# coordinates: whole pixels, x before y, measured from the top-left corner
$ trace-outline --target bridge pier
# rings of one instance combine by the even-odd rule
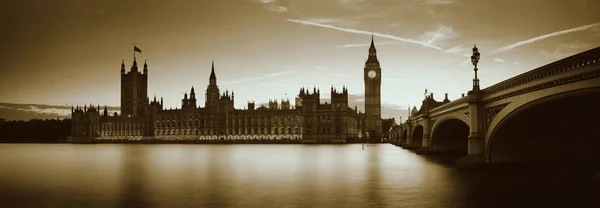
[[[482,102],[483,94],[479,89],[474,89],[468,92],[468,96],[470,127],[470,133],[468,139],[468,154],[459,160],[456,165],[457,167],[462,169],[477,168],[487,165],[484,155],[485,149],[485,126],[485,122],[484,107]]]
[[[404,138],[404,141],[401,148],[408,149],[412,148],[413,143],[412,140],[412,125],[408,124],[404,127],[408,129],[407,130],[406,138]]]
[[[419,148],[414,150],[417,154],[421,155],[425,155],[432,154],[433,152],[431,148],[432,147],[431,142],[431,127],[429,111],[425,111],[422,115],[423,121],[423,131],[421,145]]]

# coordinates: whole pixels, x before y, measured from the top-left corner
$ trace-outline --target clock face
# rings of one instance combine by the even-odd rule
[[[368,77],[371,78],[375,78],[377,74],[374,70],[370,70],[368,73]]]

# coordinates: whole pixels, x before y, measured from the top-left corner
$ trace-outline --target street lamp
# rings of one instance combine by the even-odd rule
[[[471,57],[471,61],[474,66],[475,77],[473,80],[473,90],[479,90],[479,80],[477,77],[477,72],[478,70],[477,65],[480,59],[480,52],[479,54],[478,49],[475,44],[473,50],[473,54]]]

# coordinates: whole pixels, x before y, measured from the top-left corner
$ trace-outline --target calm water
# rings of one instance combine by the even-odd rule
[[[371,145],[362,150],[360,144],[344,145],[124,145],[114,144],[92,145],[57,144],[0,144],[0,207],[104,207],[318,207],[525,207],[590,207],[592,196],[592,175],[574,174],[563,171],[548,172],[534,171],[517,173],[507,172],[460,172],[438,160],[424,157],[388,144]]]

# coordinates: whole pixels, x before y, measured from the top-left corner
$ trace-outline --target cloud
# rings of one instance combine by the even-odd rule
[[[267,74],[262,76],[252,77],[245,77],[240,79],[234,80],[224,81],[220,83],[227,84],[237,84],[251,82],[257,81],[270,78],[282,76],[294,73],[296,73],[296,71],[283,71],[281,72],[273,73],[271,74]]]
[[[513,62],[513,64],[517,65],[521,65],[521,63],[519,62]]]
[[[273,83],[270,82],[266,83],[260,83],[261,86],[265,86],[278,87],[298,87],[301,85],[291,84],[285,84]]]
[[[265,8],[271,11],[278,12],[287,12],[288,10],[289,9],[280,2],[281,1],[275,0],[252,0],[250,1],[262,3]]]
[[[453,0],[426,0],[425,2],[428,4],[451,4],[456,2]]]
[[[575,32],[584,31],[589,29],[596,30],[600,30],[600,23],[593,24],[587,25],[565,30],[555,32],[539,36],[518,42],[513,44],[498,48],[490,53],[489,55],[493,55],[511,50],[518,47],[556,36],[563,35]],[[542,50],[541,53],[546,56],[554,58],[565,58],[567,54],[559,52],[560,49],[569,48],[578,48],[588,46],[581,43],[563,44],[565,43],[557,45],[558,49],[556,51],[552,51]],[[470,62],[470,60],[465,60],[456,66],[461,66],[465,64]]]
[[[572,54],[569,53],[566,53],[562,51],[559,49],[557,49],[553,51],[546,50],[542,49],[541,52],[542,55],[545,56],[555,59],[561,59],[566,57]]]
[[[532,43],[552,37],[563,35],[575,32],[583,31],[586,30],[600,26],[600,23],[594,23],[596,24],[592,24],[578,27],[570,29],[559,31],[539,36],[522,41],[509,45],[499,48],[492,52],[490,55],[501,53],[521,46]]]
[[[0,117],[12,120],[19,120],[42,119],[54,119],[58,117],[63,118],[70,118],[71,109],[71,105],[62,105],[64,106],[56,105],[32,104],[3,103],[0,103]],[[120,107],[107,106],[108,111],[111,113],[120,111]],[[101,109],[105,108],[101,105]]]
[[[334,18],[317,17],[313,17],[315,18],[309,18],[304,21],[306,21],[318,23],[323,24],[331,24],[339,20],[340,19]]]
[[[437,30],[433,31],[429,31],[420,36],[420,39],[425,42],[431,45],[435,45],[436,42],[439,42],[451,39],[457,37],[458,37],[458,33],[453,30],[453,28],[444,25],[440,25]]]
[[[361,47],[361,48],[365,47],[369,47],[370,45],[370,43],[361,43],[357,44],[347,44],[336,46],[334,47],[337,48],[350,48]],[[387,45],[396,44],[396,42],[377,42],[377,46],[383,45]]]
[[[444,50],[444,53],[447,53],[457,55],[465,56],[465,54],[461,53],[466,50],[468,49],[464,47],[463,48],[462,44],[455,46],[451,48]]]
[[[385,34],[361,30],[359,30],[348,28],[344,28],[326,24],[323,24],[312,22],[300,20],[291,19],[287,19],[288,21],[304,25],[314,26],[331,29],[349,33],[368,35],[372,35],[384,38],[415,44],[435,49],[439,50],[443,50],[442,49],[438,47],[422,41],[411,39]]]
[[[339,26],[348,27],[353,27],[357,26],[361,23],[358,19],[360,18],[349,18],[345,19],[339,18],[329,18],[319,17],[316,17],[312,18],[308,18],[304,20],[304,21],[322,24],[334,24]]]
[[[504,60],[499,58],[495,58],[494,61],[499,63],[503,63],[506,61]]]
[[[316,69],[322,70],[331,69],[331,67],[325,66],[317,66]]]
[[[331,76],[344,77],[350,77],[350,76],[346,74],[334,73],[330,75],[333,75]]]
[[[347,9],[357,10],[361,10],[369,6],[370,2],[367,1],[369,0],[337,0],[338,3],[343,7]]]
[[[578,49],[582,48],[587,47],[590,45],[582,42],[577,41],[579,42],[569,43],[559,43],[556,47],[560,49]]]

